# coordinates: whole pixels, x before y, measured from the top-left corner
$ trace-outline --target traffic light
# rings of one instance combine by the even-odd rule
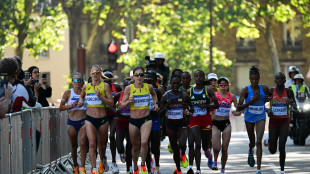
[[[116,62],[118,57],[117,53],[118,47],[115,43],[113,39],[108,45],[108,65],[109,69],[114,70],[118,69],[117,68],[117,62]]]

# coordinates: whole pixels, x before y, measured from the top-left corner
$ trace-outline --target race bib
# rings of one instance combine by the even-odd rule
[[[150,94],[150,101],[149,110],[152,111],[153,111],[154,106],[154,102]]]
[[[264,106],[255,106],[249,105],[248,108],[249,113],[256,114],[262,114],[264,111]]]
[[[120,110],[121,114],[125,116],[129,116],[131,114],[130,109],[130,107],[128,106],[125,108]]]
[[[97,94],[92,93],[91,94],[87,94],[86,99],[88,105],[102,105],[103,104],[101,98],[96,95]]]
[[[221,116],[229,116],[230,108],[226,107],[221,107],[218,109],[216,109],[216,114],[214,115]]]
[[[287,107],[285,106],[272,106],[272,111],[274,116],[286,116],[287,114]]]
[[[167,112],[168,116],[168,119],[182,119],[183,117],[183,109],[181,108],[172,108],[173,109],[169,109]]]
[[[134,96],[134,107],[141,107],[148,106],[149,102],[149,95],[140,95],[138,96]]]
[[[194,105],[194,111],[193,115],[194,117],[200,115],[206,115],[207,113],[207,109],[205,108],[201,108],[196,105]]]

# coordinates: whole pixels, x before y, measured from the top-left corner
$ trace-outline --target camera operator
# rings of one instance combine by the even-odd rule
[[[160,52],[156,52],[154,59],[153,59],[148,56],[145,57],[145,59],[149,61],[149,64],[146,66],[147,70],[152,69],[156,71],[163,76],[163,80],[162,84],[165,88],[166,87],[167,81],[169,77],[170,72],[169,67],[164,65],[165,57],[165,55],[164,54]]]
[[[52,93],[52,89],[47,82],[47,78],[46,74],[42,74],[42,78],[40,79],[39,80],[40,75],[39,68],[35,66],[32,66],[28,68],[28,71],[32,80],[32,84],[31,86],[34,93],[38,100],[38,104],[39,103],[44,107],[50,106],[49,105],[49,104],[46,98],[47,98],[51,97]]]

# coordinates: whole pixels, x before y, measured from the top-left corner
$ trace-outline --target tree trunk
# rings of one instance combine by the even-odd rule
[[[272,29],[272,25],[270,21],[266,21],[266,29],[265,38],[267,43],[271,58],[272,62],[273,69],[273,73],[275,74],[279,72],[280,72],[280,66],[278,54],[276,44],[273,36]]]

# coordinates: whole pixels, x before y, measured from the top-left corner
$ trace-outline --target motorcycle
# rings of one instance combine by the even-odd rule
[[[308,102],[300,103],[297,102],[298,109],[296,110],[291,109],[290,125],[289,130],[289,135],[291,139],[293,139],[294,144],[297,145],[305,145],[306,138],[309,136],[310,132],[310,101],[306,101]]]

